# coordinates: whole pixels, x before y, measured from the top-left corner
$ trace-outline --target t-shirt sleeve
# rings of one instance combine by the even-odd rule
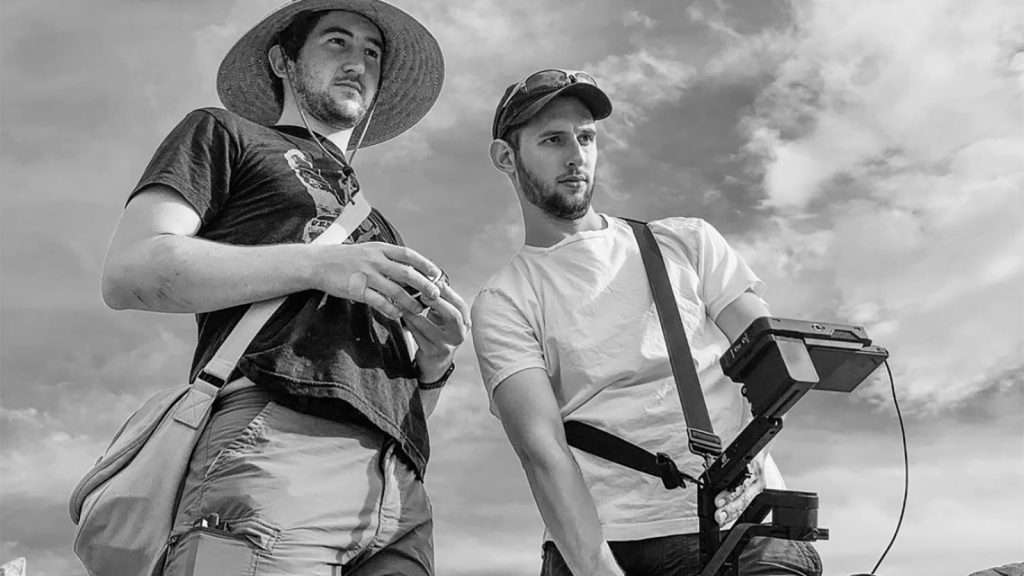
[[[698,254],[698,272],[701,297],[705,304],[710,318],[716,319],[721,312],[741,294],[749,290],[759,297],[763,296],[765,285],[754,273],[739,254],[733,249],[716,229],[705,221],[699,219]]]
[[[147,187],[153,185],[165,185],[179,192],[192,206],[200,216],[203,224],[207,224],[227,199],[236,152],[236,147],[230,132],[218,118],[208,111],[197,110],[190,113],[175,127],[158,148],[128,200]]]
[[[525,369],[534,368],[547,369],[539,339],[519,304],[505,292],[492,288],[485,288],[475,299],[472,309],[472,331],[474,345],[484,383],[491,405],[491,411],[496,413],[493,402],[494,390],[508,377]]]

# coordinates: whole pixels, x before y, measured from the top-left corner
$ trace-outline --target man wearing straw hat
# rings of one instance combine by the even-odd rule
[[[110,307],[196,314],[199,334],[191,378],[208,378],[205,367],[252,302],[287,297],[249,346],[228,378],[188,465],[166,564],[167,575],[190,574],[199,568],[181,542],[199,526],[226,542],[224,552],[243,550],[232,569],[218,565],[215,573],[280,574],[433,574],[432,513],[422,482],[429,451],[425,419],[454,367],[453,356],[468,331],[468,309],[433,262],[403,245],[397,230],[375,209],[342,243],[310,244],[353,204],[359,188],[351,163],[357,149],[387,141],[411,127],[427,113],[439,94],[444,74],[442,54],[433,36],[409,14],[378,0],[298,0],[278,9],[246,33],[229,52],[218,70],[217,89],[226,108],[190,112],[160,146],[131,196],[111,244],[104,269],[103,296]]]

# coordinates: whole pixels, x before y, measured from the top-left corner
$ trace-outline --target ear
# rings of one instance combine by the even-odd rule
[[[489,153],[492,163],[496,169],[511,176],[516,171],[515,160],[515,152],[507,141],[499,139],[494,139],[490,145]]]
[[[281,45],[273,45],[268,51],[267,57],[274,74],[283,80],[288,79],[288,66],[290,63],[280,46]]]

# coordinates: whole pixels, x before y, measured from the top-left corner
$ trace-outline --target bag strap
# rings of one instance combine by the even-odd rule
[[[689,448],[691,452],[702,457],[708,462],[722,453],[722,441],[714,432],[677,304],[660,248],[649,226],[645,223],[629,219],[624,219],[630,226],[638,243],[667,347],[669,359],[686,423]]]
[[[286,297],[280,297],[252,304],[220,346],[215,354],[199,373],[199,378],[219,388],[223,387],[248,347],[266,323],[285,301]],[[335,221],[322,233],[312,240],[311,244],[341,244],[363,223],[373,209],[363,193],[356,193],[352,198],[352,203],[346,207]]]
[[[565,421],[564,428],[568,445],[628,468],[660,478],[666,489],[686,488],[686,481],[696,484],[698,480],[679,470],[672,458],[663,452],[655,454],[626,440],[580,421]]]

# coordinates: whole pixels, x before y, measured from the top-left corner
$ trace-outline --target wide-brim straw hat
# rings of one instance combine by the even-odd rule
[[[277,43],[279,34],[301,13],[330,10],[343,10],[360,14],[375,24],[381,31],[385,44],[379,89],[369,128],[365,126],[366,118],[354,129],[353,147],[358,136],[366,130],[360,147],[367,147],[391,139],[412,127],[430,110],[440,93],[444,76],[444,61],[438,42],[425,27],[404,11],[378,0],[295,0],[271,13],[239,39],[224,58],[218,71],[217,88],[220,99],[227,109],[259,124],[270,126],[279,120],[282,109],[275,97],[274,84],[277,80],[270,66],[267,55],[270,48]]]

